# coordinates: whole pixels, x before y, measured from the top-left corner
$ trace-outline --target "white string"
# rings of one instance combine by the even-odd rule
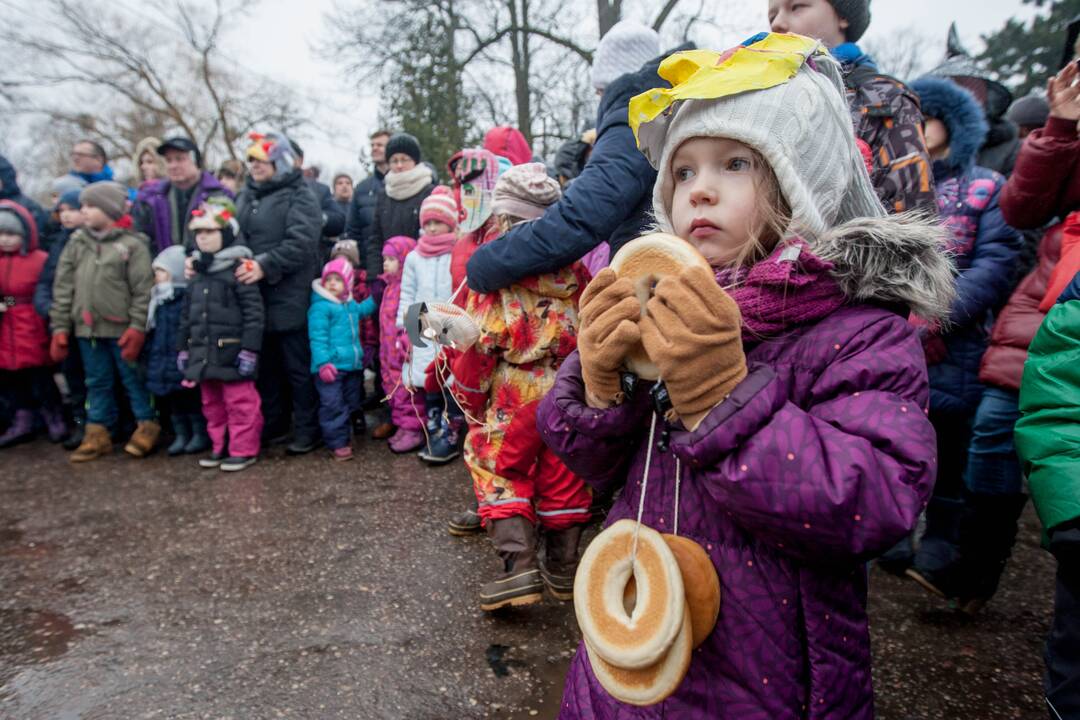
[[[676,468],[675,489],[674,516],[674,524],[673,535],[678,536],[679,519],[680,509],[680,496],[681,474],[681,461],[676,454],[675,459]]]
[[[657,420],[656,412],[653,412],[650,428],[645,461],[645,467],[642,481],[637,518],[637,523],[634,531],[631,558],[631,568],[635,563],[639,532],[641,525],[643,516],[645,499],[650,467]]]

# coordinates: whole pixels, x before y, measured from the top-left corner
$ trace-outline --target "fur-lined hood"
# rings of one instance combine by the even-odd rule
[[[918,94],[923,115],[927,118],[936,118],[944,123],[949,135],[949,155],[935,163],[954,173],[966,170],[975,163],[979,150],[985,142],[989,128],[983,108],[971,92],[950,80],[931,76],[924,76],[911,83],[910,88]]]
[[[150,136],[143,139],[136,145],[132,158],[133,168],[133,175],[136,180],[136,184],[141,185],[147,181],[142,172],[140,161],[143,153],[150,152],[158,169],[158,179],[166,179],[164,158],[157,152],[158,148],[162,143],[158,138]]]

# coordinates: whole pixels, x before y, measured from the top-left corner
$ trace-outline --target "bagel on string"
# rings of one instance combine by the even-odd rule
[[[691,621],[693,638],[692,647],[698,648],[712,632],[718,619],[720,607],[720,585],[718,576],[710,557],[699,544],[688,538],[671,534],[662,534],[663,538],[673,552],[681,572],[687,606]]]
[[[674,554],[658,532],[625,518],[615,523],[596,536],[583,554],[575,577],[574,590],[575,613],[583,636],[594,654],[613,666],[623,669],[643,669],[656,664],[667,654],[682,630],[686,604],[682,576]],[[629,614],[624,604],[624,594],[630,577],[635,579],[636,603]],[[636,558],[632,558],[635,528],[638,533]]]
[[[619,278],[629,278],[633,283],[644,314],[646,305],[660,279],[670,275],[679,275],[688,268],[697,265],[711,270],[709,263],[692,244],[676,236],[664,233],[651,233],[628,242],[613,257],[609,266]],[[627,370],[645,380],[659,380],[659,369],[648,357],[643,345],[639,343],[628,355],[624,362]]]
[[[612,665],[599,656],[586,640],[587,655],[595,676],[602,686],[612,697],[621,702],[639,706],[653,705],[662,701],[677,689],[686,675],[691,661],[693,632],[689,606],[684,604],[683,620],[680,624],[680,631],[670,649],[656,664],[640,669],[626,669]]]

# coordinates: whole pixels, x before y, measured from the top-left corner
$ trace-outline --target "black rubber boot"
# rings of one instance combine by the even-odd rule
[[[969,495],[967,501],[969,510],[962,521],[959,546],[961,585],[958,589],[956,605],[963,612],[972,616],[980,611],[995,594],[1017,536],[1019,518],[1027,501],[1025,494],[997,495],[977,493]]]
[[[574,581],[579,560],[579,545],[584,525],[577,525],[563,530],[548,530],[544,532],[544,556],[541,565],[541,575],[544,583],[551,595],[560,601],[569,601],[573,599]]]
[[[167,449],[167,455],[172,456],[177,456],[185,453],[185,448],[191,439],[191,419],[189,415],[183,414],[173,414],[171,417],[171,422],[174,434],[174,439]]]
[[[188,416],[191,430],[190,439],[186,444],[183,451],[186,454],[199,454],[211,449],[212,444],[207,432],[206,425],[206,420],[202,414]]]
[[[959,544],[961,526],[968,511],[967,505],[963,499],[934,497],[927,508],[927,529],[915,554],[913,564],[905,573],[932,593],[944,598],[953,599],[958,596],[965,583],[962,573]]]
[[[482,610],[491,611],[510,606],[514,607],[532,605],[542,601],[543,582],[537,565],[536,552],[536,533],[533,524],[522,516],[488,521],[488,531],[497,552],[503,563],[503,570],[494,580],[480,587],[480,605]]]
[[[469,507],[452,517],[448,523],[448,533],[455,536],[465,536],[477,534],[483,531],[481,519],[478,513],[478,504],[475,497],[471,501]]]

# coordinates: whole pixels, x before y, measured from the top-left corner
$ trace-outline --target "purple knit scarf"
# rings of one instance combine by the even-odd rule
[[[832,264],[815,256],[801,238],[794,238],[778,246],[769,257],[748,268],[717,270],[716,279],[738,305],[742,315],[742,336],[744,341],[757,341],[765,337],[776,335],[794,326],[817,321],[845,304],[845,298],[837,283],[827,272],[833,268]]]

